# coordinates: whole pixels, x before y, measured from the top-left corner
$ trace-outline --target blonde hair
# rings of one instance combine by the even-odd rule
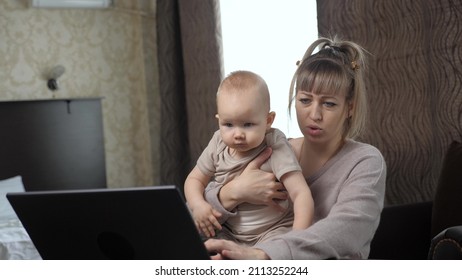
[[[301,61],[297,62],[298,67],[294,75],[290,86],[289,99],[289,112],[290,114],[292,104],[297,92],[301,90],[320,94],[345,92],[347,104],[353,104],[352,115],[345,122],[343,138],[354,138],[360,135],[366,125],[367,111],[367,103],[364,76],[366,51],[360,46],[354,42],[339,40],[336,36],[332,39],[326,38],[320,38],[311,44],[305,53]],[[313,51],[319,46],[319,51],[313,55]]]
[[[269,90],[267,84],[263,78],[257,74],[253,72],[249,71],[239,70],[230,73],[221,83],[218,89],[217,93],[217,97],[224,92],[244,93],[254,89],[255,92],[259,94],[259,97],[262,101],[261,105],[265,107],[263,108],[268,111],[270,110],[270,97]]]

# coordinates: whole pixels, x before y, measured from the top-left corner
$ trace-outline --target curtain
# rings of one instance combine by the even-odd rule
[[[153,150],[153,158],[159,160],[159,168],[160,184],[172,184],[182,188],[186,177],[217,128],[215,116],[216,112],[216,92],[223,75],[221,28],[219,16],[219,0],[204,1],[200,0],[157,0],[157,48],[159,80],[160,106],[160,128],[150,133],[160,133],[158,144],[159,148]]]
[[[361,140],[372,144],[380,149],[384,155],[388,169],[386,197],[386,204],[398,204],[432,200],[438,181],[445,153],[452,141],[462,141],[462,35],[462,5],[461,1],[445,0],[402,1],[398,0],[317,0],[318,22],[319,33],[323,36],[336,34],[345,39],[356,41],[370,52],[369,63],[366,76],[370,112],[367,132]]]

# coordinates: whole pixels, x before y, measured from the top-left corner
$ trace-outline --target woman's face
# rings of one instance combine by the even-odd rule
[[[323,143],[335,143],[342,140],[343,134],[344,124],[351,110],[347,104],[345,94],[317,94],[305,91],[298,91],[295,97],[296,99],[295,107],[299,126],[302,133],[307,140],[311,142],[320,144]]]

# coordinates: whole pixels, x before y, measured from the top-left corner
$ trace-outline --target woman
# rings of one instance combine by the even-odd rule
[[[334,39],[320,38],[311,45],[298,65],[291,84],[289,99],[289,109],[294,101],[298,123],[303,137],[290,140],[291,145],[299,160],[303,173],[311,190],[315,204],[314,224],[305,230],[292,231],[253,247],[240,246],[230,241],[213,239],[207,241],[206,246],[210,252],[216,252],[215,259],[364,259],[368,257],[372,238],[378,225],[384,199],[386,172],[385,162],[379,150],[370,145],[353,140],[364,128],[366,117],[366,106],[365,85],[363,74],[365,67],[365,54],[363,49],[355,43]],[[240,176],[221,188],[210,189],[206,194],[207,199],[221,214],[220,218],[221,222],[234,215],[233,208],[242,203],[266,204],[276,206],[273,199],[287,199],[285,193],[280,191],[281,185],[274,180],[274,175],[258,170],[259,166],[269,157],[271,152],[267,149],[249,165]],[[321,48],[316,54],[312,53],[317,47]]]

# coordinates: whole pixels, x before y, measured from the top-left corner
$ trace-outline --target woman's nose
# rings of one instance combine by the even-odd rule
[[[317,104],[313,104],[312,108],[311,109],[310,115],[311,119],[315,120],[316,121],[322,120],[322,110],[321,106]]]

